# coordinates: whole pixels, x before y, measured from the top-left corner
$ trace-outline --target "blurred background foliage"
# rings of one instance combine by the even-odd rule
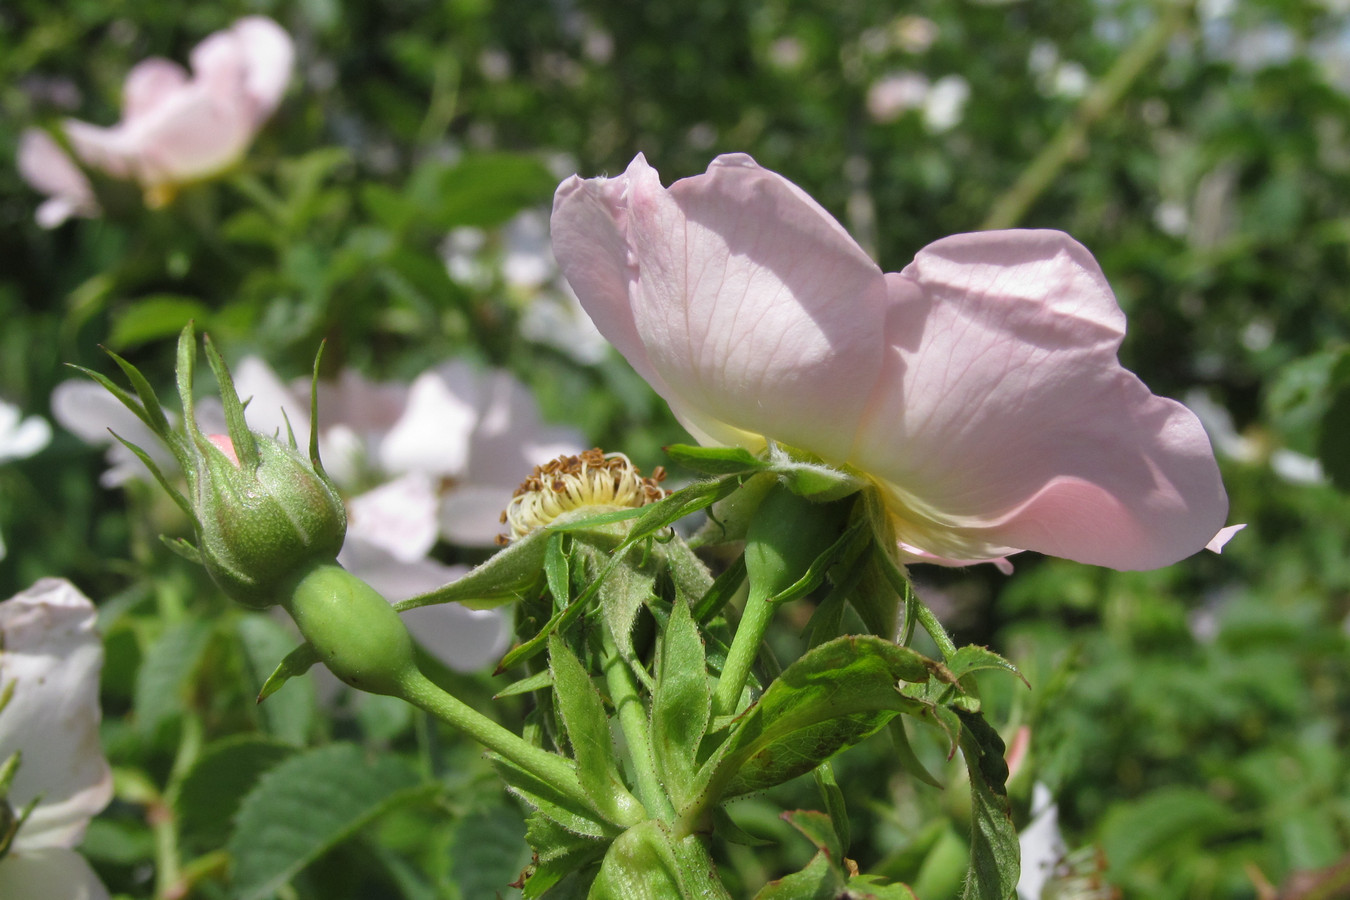
[[[628,366],[578,331],[525,324],[540,303],[575,324],[541,236],[553,188],[564,175],[619,173],[640,150],[668,181],[699,172],[716,153],[744,151],[803,186],[892,271],[938,236],[997,225],[1065,229],[1096,254],[1130,320],[1122,357],[1154,391],[1190,402],[1210,428],[1242,532],[1222,556],[1203,554],[1159,573],[1120,573],[1019,556],[1017,572],[918,570],[916,579],[962,640],[990,644],[1022,667],[1035,690],[990,685],[1009,726],[1030,725],[1033,776],[1054,791],[1067,846],[1101,849],[1084,883],[1135,898],[1247,898],[1347,858],[1350,847],[1350,285],[1350,5],[1332,0],[885,2],[878,0],[687,0],[665,4],[588,0],[264,0],[183,5],[153,0],[7,0],[0,15],[0,398],[40,417],[68,362],[110,371],[97,345],[111,346],[167,386],[175,332],[192,317],[235,359],[257,352],[287,378],[307,372],[320,339],[328,340],[325,368],[403,380],[451,357],[508,368],[533,389],[546,415],[650,468],[683,432]],[[285,897],[490,896],[519,872],[521,821],[472,749],[380,701],[345,699],[327,720],[299,688],[284,716],[247,701],[288,640],[268,620],[229,609],[154,539],[169,514],[145,487],[100,488],[101,453],[59,429],[45,452],[0,465],[1,597],[47,574],[67,575],[104,604],[106,743],[119,773],[119,801],[93,828],[86,850],[115,892],[152,897],[167,858],[155,803],[178,811],[176,860],[200,863],[200,896],[233,896],[216,851],[230,836],[231,796],[196,783],[182,750],[190,737],[228,760],[241,792],[281,759],[336,738],[400,750],[444,789],[397,806],[304,871]],[[12,165],[20,128],[72,116],[105,125],[117,120],[125,71],[150,54],[182,59],[200,38],[251,12],[275,17],[297,40],[297,69],[286,99],[239,170],[152,212],[126,187],[110,194],[105,217],[42,231],[32,221],[38,199]],[[861,865],[931,885],[925,899],[941,897],[939,793],[894,775],[885,743],[874,739],[841,761]],[[749,799],[741,813],[780,843],[734,853],[728,864],[749,884],[806,860],[811,849]],[[443,674],[488,704],[491,680]]]

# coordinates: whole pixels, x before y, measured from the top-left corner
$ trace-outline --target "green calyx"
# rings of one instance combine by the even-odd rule
[[[219,384],[229,435],[207,437],[196,424],[193,393],[196,358],[196,337],[191,323],[181,333],[178,346],[177,383],[184,419],[181,429],[173,428],[150,384],[133,365],[110,353],[136,392],[132,394],[98,373],[83,369],[140,418],[172,452],[185,476],[187,491],[180,491],[140,447],[121,441],[139,457],[159,483],[194,522],[198,544],[171,540],[170,547],[204,565],[217,583],[231,598],[254,609],[279,604],[290,582],[313,565],[334,560],[345,538],[346,512],[336,488],[321,466],[317,446],[317,357],[311,392],[310,435],[307,458],[302,454],[288,425],[288,443],[249,431],[243,406],[221,355],[207,337],[204,342],[208,361]]]

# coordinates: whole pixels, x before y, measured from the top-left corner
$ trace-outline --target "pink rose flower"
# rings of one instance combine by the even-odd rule
[[[105,900],[109,895],[87,862],[73,849],[82,840],[89,820],[106,806],[113,795],[112,774],[99,742],[99,677],[104,651],[94,628],[96,613],[93,604],[66,580],[43,579],[24,592],[0,604],[0,690],[13,690],[12,696],[0,711],[0,764],[19,753],[18,769],[7,798],[0,799],[17,812],[36,798],[37,806],[18,830],[7,853],[0,857],[0,898],[70,898],[74,900]]]
[[[1224,523],[1228,503],[1208,439],[1196,417],[1178,402],[1156,396],[1116,358],[1126,322],[1098,265],[1086,249],[1061,232],[1020,230],[955,235],[928,245],[901,273],[883,273],[834,218],[795,185],[743,155],[719,156],[705,173],[665,188],[640,154],[619,178],[568,179],[557,190],[552,221],[554,252],[587,312],[700,443],[763,451],[771,442],[866,476],[883,497],[907,556],[952,564],[997,560],[1025,549],[1122,570],[1167,566],[1207,546]]]
[[[213,177],[237,163],[280,101],[291,74],[295,50],[289,35],[271,19],[252,15],[203,40],[191,53],[191,75],[175,62],[153,57],[134,66],[124,86],[122,121],[109,129],[70,119],[62,125],[78,162],[116,178],[134,180],[143,188],[148,206],[161,206],[170,201],[179,186]],[[60,208],[44,205],[38,221],[48,228],[70,215],[98,214],[87,180],[53,142],[20,159],[22,173],[30,183],[60,203]]]

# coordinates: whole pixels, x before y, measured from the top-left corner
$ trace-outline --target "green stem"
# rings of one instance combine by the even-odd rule
[[[767,597],[752,589],[748,597],[714,694],[712,708],[714,717],[733,714],[749,676],[752,665],[758,654],[774,610],[774,605]]]
[[[182,872],[177,836],[178,825],[173,813],[183,781],[199,757],[203,741],[203,725],[199,714],[189,711],[182,718],[178,747],[162,798],[156,803],[151,815],[155,852],[156,883],[155,896],[159,898],[168,897],[180,881]]]
[[[1050,185],[1069,161],[1081,154],[1091,127],[1106,116],[1118,103],[1136,80],[1168,45],[1187,17],[1193,4],[1188,0],[1180,2],[1164,2],[1162,15],[1122,53],[1111,68],[1082,99],[1070,118],[1066,120],[1007,192],[998,199],[980,226],[980,231],[1016,227],[1031,206]]]
[[[400,679],[401,698],[469,735],[490,750],[531,773],[588,809],[592,809],[594,805],[582,789],[573,763],[565,758],[535,746],[462,702],[436,685],[415,669],[409,668]]]
[[[647,713],[626,662],[618,651],[613,637],[606,626],[603,633],[604,651],[604,673],[611,699],[616,709],[620,726],[627,744],[641,803],[650,813],[655,813],[668,820],[674,816],[674,808],[661,783],[656,771]]]

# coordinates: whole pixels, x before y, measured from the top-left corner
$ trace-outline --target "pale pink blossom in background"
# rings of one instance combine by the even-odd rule
[[[554,252],[593,321],[660,394],[699,443],[764,450],[771,441],[866,475],[884,498],[902,545],[947,563],[996,560],[1027,549],[1121,570],[1169,565],[1206,547],[1225,523],[1227,500],[1208,439],[1194,414],[1175,401],[1155,396],[1116,358],[1126,321],[1091,253],[1067,235],[1052,231],[1002,231],[957,235],[929,244],[902,273],[884,273],[829,214],[796,186],[742,154],[716,158],[706,174],[678,181],[667,190],[640,155],[619,178],[569,179],[558,188],[552,221]]]
[[[16,159],[18,171],[23,179],[48,198],[39,207],[36,213],[37,223],[44,228],[54,228],[72,217],[96,218],[102,213],[88,178],[52,136],[40,129],[28,128],[21,136]]]
[[[99,742],[99,674],[103,660],[102,644],[94,630],[95,610],[91,602],[65,580],[45,579],[0,605],[0,689],[13,689],[13,695],[0,713],[0,762],[20,753],[19,767],[6,803],[17,811],[36,798],[38,802],[31,816],[21,825],[7,854],[0,861],[0,898],[49,898],[93,900],[110,896],[91,868],[73,848],[81,842],[89,820],[106,806],[113,794],[111,772]]]
[[[78,162],[116,178],[134,180],[143,188],[149,206],[167,204],[179,186],[216,176],[237,163],[280,101],[291,74],[295,51],[289,35],[271,19],[252,15],[205,39],[190,54],[191,74],[173,61],[155,57],[138,63],[128,74],[123,91],[123,118],[117,125],[106,128],[68,119],[61,125]],[[98,214],[87,180],[57,146],[30,143],[28,156],[20,158],[20,171],[31,184],[52,197],[39,213],[39,221],[49,227],[69,216]]]

